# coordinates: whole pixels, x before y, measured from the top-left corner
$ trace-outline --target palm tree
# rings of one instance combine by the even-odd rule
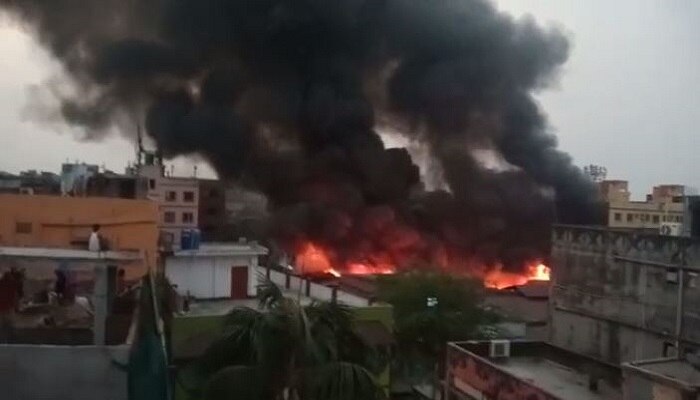
[[[383,398],[383,394],[375,382],[374,375],[369,371],[373,354],[352,331],[352,315],[350,309],[338,303],[316,302],[304,307],[296,300],[284,297],[279,288],[269,281],[259,287],[259,309],[236,308],[229,313],[226,319],[224,335],[208,349],[202,357],[182,371],[178,377],[182,386],[188,388],[193,397],[205,400],[241,399],[246,400],[370,400]]]

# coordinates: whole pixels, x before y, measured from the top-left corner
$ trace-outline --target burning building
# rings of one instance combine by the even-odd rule
[[[195,153],[207,159],[220,175],[266,195],[270,213],[266,232],[287,250],[296,253],[303,267],[362,272],[381,272],[425,264],[483,273],[499,265],[500,271],[521,273],[547,258],[550,222],[582,223],[595,216],[596,188],[561,150],[532,94],[552,81],[567,58],[569,45],[561,31],[539,27],[531,18],[513,19],[485,0],[436,1],[394,0],[235,0],[155,0],[27,1],[0,0],[0,8],[21,21],[64,66],[71,91],[52,90],[65,121],[84,128],[87,139],[98,139],[116,126],[126,134],[134,131],[135,120],[144,122],[150,137],[166,157]],[[410,145],[396,147],[396,136]]]

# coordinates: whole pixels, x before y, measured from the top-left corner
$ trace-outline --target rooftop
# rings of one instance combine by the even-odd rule
[[[509,342],[510,354],[504,357],[493,357],[489,356],[491,341],[471,341],[450,344],[449,359],[456,377],[476,390],[485,392],[496,381],[517,391],[521,394],[538,392],[556,399],[599,400],[622,400],[622,394],[619,383],[620,372],[617,368],[548,344],[544,342],[516,341]],[[592,382],[598,386],[596,390],[589,389]],[[512,385],[508,384],[510,378]]]
[[[137,251],[109,251],[95,252],[87,250],[60,248],[22,247],[10,247],[0,246],[0,258],[5,257],[33,259],[53,259],[83,261],[99,260],[106,261],[120,261],[125,262],[142,260],[142,255]]]
[[[667,358],[661,359],[632,362],[624,365],[625,369],[643,374],[651,378],[661,379],[667,381],[671,381],[679,386],[700,388],[700,370],[689,363],[688,361],[676,359]]]
[[[255,242],[247,242],[245,243],[203,243],[198,249],[184,250],[180,250],[174,251],[173,256],[176,257],[206,257],[225,256],[248,255],[264,255],[268,254],[268,249]]]

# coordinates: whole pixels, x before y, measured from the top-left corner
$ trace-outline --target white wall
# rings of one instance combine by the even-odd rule
[[[189,291],[191,295],[200,298],[229,298],[231,294],[231,268],[235,266],[244,266],[248,267],[247,295],[252,297],[256,295],[257,275],[257,256],[216,256],[191,256],[167,257],[165,267],[165,274],[172,284],[177,286],[177,290],[182,296]]]

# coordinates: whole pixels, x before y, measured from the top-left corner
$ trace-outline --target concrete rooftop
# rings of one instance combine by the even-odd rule
[[[641,372],[652,375],[656,375],[671,379],[687,386],[700,387],[700,370],[696,369],[688,362],[684,360],[672,359],[658,359],[660,360],[641,361],[628,364]]]
[[[592,392],[588,387],[588,380],[587,376],[567,367],[544,358],[536,357],[511,357],[501,361],[495,362],[491,359],[497,367],[522,380],[528,382],[558,398],[563,399],[590,400],[622,400],[622,395],[619,390],[609,387],[601,379],[598,392]]]
[[[95,252],[87,250],[63,248],[20,247],[10,247],[0,246],[0,258],[5,257],[15,258],[36,259],[70,260],[79,261],[97,261],[101,260],[106,261],[120,261],[125,262],[142,260],[142,255],[137,251],[107,251]]]
[[[202,243],[198,249],[186,250],[178,250],[173,253],[173,256],[178,257],[205,257],[228,256],[236,256],[241,255],[245,256],[258,255],[264,255],[268,254],[268,249],[256,243],[250,242],[246,243]]]

